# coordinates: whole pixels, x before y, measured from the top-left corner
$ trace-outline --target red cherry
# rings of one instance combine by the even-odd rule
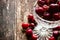
[[[27,29],[26,31],[26,35],[31,36],[32,36],[33,32],[32,33],[32,29]]]
[[[43,15],[44,11],[43,7],[36,7],[35,9],[36,13],[41,15],[42,13]]]
[[[27,29],[29,26],[29,24],[27,23],[22,23],[22,27],[23,29]]]
[[[51,40],[55,40],[54,36],[52,36],[48,39]]]
[[[49,6],[45,5],[43,5],[43,8],[46,12],[49,8]]]
[[[34,19],[33,14],[29,14],[28,17],[28,19],[33,19],[33,17]]]
[[[55,30],[60,30],[60,26],[56,26],[58,27],[53,28],[53,32]]]
[[[49,18],[50,20],[50,14],[48,13],[44,13],[43,16],[43,18],[48,20]]]
[[[32,23],[30,24],[30,28],[34,29],[35,25],[36,24]]]
[[[55,20],[59,20],[60,18],[60,14],[59,13],[55,13],[54,12],[53,17]]]
[[[34,14],[29,14],[28,17],[28,22],[34,22],[35,21],[33,15]]]
[[[41,6],[45,4],[45,1],[41,0],[37,0],[39,1],[37,2],[39,6]]]
[[[32,35],[32,40],[37,40],[38,36],[35,34]]]
[[[60,26],[58,26],[54,29],[60,30]]]
[[[56,29],[54,32],[53,30],[53,34],[56,38],[57,37],[59,33]]]
[[[59,5],[57,4],[51,4],[49,8],[49,9],[51,13],[55,13],[59,11]]]

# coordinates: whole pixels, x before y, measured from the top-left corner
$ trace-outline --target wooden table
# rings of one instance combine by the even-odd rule
[[[32,8],[33,10],[33,6],[36,0],[17,0],[16,3],[17,7],[16,5],[17,9],[17,12],[18,10],[17,15],[17,40],[27,40],[26,35],[25,37],[25,33],[22,33],[21,29],[22,31],[21,24],[23,22],[27,22],[28,20],[27,21],[27,16],[29,13],[33,13],[33,12]]]

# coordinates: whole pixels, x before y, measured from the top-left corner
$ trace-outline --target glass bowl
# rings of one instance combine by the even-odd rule
[[[54,21],[52,21],[46,20],[39,16],[35,11],[35,9],[37,5],[37,1],[36,1],[33,8],[33,13],[35,20],[39,25],[40,23],[46,25],[44,26],[48,25],[50,26],[46,28],[53,28],[57,27],[60,21],[60,20]]]
[[[38,35],[38,39],[36,40],[48,40],[49,37],[53,36],[53,32],[52,28],[56,28],[54,27],[60,26],[60,24],[59,26],[60,20],[56,21],[52,21],[46,20],[39,16],[35,11],[35,9],[37,5],[37,1],[36,1],[33,8],[33,15],[35,19],[36,23],[37,21],[37,26],[34,28],[33,33],[37,35]]]

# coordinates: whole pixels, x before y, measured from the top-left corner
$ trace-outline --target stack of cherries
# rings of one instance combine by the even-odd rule
[[[28,17],[28,23],[22,23],[22,27],[25,32],[27,36],[28,40],[30,39],[31,40],[37,40],[38,38],[38,36],[37,35],[33,33],[33,29],[35,28],[37,24],[32,14],[29,14]],[[59,29],[60,31],[60,26],[56,26],[58,27],[53,28],[53,36],[52,36],[49,38],[47,39],[52,40],[57,40],[57,38],[60,34]]]
[[[53,21],[55,21],[60,20],[60,1],[56,0],[38,0],[37,3],[39,5],[36,5],[35,10],[36,13],[42,18],[46,20]]]

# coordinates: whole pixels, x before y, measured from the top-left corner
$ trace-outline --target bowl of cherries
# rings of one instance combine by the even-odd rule
[[[22,23],[22,27],[25,32],[28,39],[29,40],[57,40],[60,34],[60,24],[59,26],[60,18],[60,1],[58,0],[37,0],[35,4],[34,5],[33,10],[33,14],[30,13],[28,16],[28,23]]]
[[[46,21],[50,22],[54,21],[55,22],[60,20],[60,1],[58,0],[38,0],[34,6],[34,11],[35,9],[34,13],[35,12],[34,14],[36,14],[38,18],[43,20]]]

